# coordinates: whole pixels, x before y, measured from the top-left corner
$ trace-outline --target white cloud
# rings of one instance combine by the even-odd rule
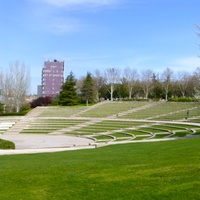
[[[35,16],[34,21],[38,23],[31,23],[31,25],[30,25],[32,29],[38,31],[42,31],[51,33],[55,35],[65,35],[65,34],[77,32],[83,30],[85,25],[84,26],[84,22],[82,22],[78,19],[73,18],[65,16],[56,16],[52,14],[45,14],[47,15],[40,16],[40,15],[36,18]]]
[[[64,34],[76,32],[84,29],[85,24],[84,21],[79,18],[70,16],[71,15],[66,12],[64,12],[60,11],[60,8],[57,9],[52,6],[52,7],[47,6],[38,2],[38,0],[32,0],[37,2],[30,12],[31,14],[29,18],[29,24],[28,24],[32,29],[51,33],[55,35],[64,35]]]
[[[177,70],[184,71],[193,71],[198,67],[200,67],[200,58],[198,57],[191,56],[189,57],[185,57],[177,59],[173,61],[172,60],[172,64]]]
[[[171,69],[175,72],[182,71],[192,72],[196,70],[197,67],[200,67],[200,58],[196,56],[197,57],[193,56],[177,57],[178,58],[172,57],[167,57],[166,55],[162,56],[152,55],[148,55],[140,56],[142,55],[132,56],[129,62],[131,67],[136,67],[139,69],[151,69],[155,72],[158,73],[162,73],[166,68],[170,68]]]
[[[80,30],[82,26],[81,23],[78,22],[78,20],[66,18],[62,18],[52,17],[52,18],[51,22],[47,25],[47,30],[54,34],[59,35],[65,35],[63,34],[74,32]]]
[[[78,30],[78,26],[71,24],[61,24],[55,23],[57,24],[50,24],[47,28],[49,31],[57,35],[62,35],[66,33],[73,32]]]
[[[96,6],[94,7],[102,6],[111,5],[117,2],[119,0],[41,0],[44,2],[48,4],[60,7],[64,7],[81,6]]]
[[[35,5],[36,7],[32,10],[33,16],[33,23],[31,23],[33,27],[36,27],[36,29],[44,30],[57,35],[63,35],[67,33],[71,33],[76,32],[83,30],[84,30],[85,27],[88,27],[87,22],[86,22],[82,19],[79,17],[73,17],[73,13],[71,12],[65,12],[65,9],[70,10],[80,10],[80,9],[84,11],[95,11],[101,7],[113,5],[122,0],[29,0],[36,3]]]

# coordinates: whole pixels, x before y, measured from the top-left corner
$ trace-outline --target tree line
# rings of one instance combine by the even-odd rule
[[[194,99],[198,99],[200,95],[200,68],[196,68],[195,71],[190,73],[186,71],[182,71],[176,72],[170,68],[166,68],[161,74],[157,73],[150,69],[144,69],[139,71],[134,68],[127,67],[122,72],[117,68],[109,68],[102,72],[99,70],[95,70],[93,74],[89,72],[84,76],[78,79],[77,80],[72,72],[68,75],[62,87],[59,95],[50,101],[48,97],[40,98],[40,101],[42,101],[42,105],[50,105],[48,104],[68,106],[75,105],[82,103],[86,103],[87,106],[90,103],[98,102],[104,100],[111,100],[109,101],[118,100],[140,100],[144,99],[163,100],[167,101],[172,98],[176,98],[188,100]],[[45,102],[45,98],[46,98],[46,104]]]
[[[144,69],[139,71],[138,69],[128,67],[121,71],[117,68],[109,68],[104,71],[97,69],[92,73],[88,72],[86,75],[76,79],[75,75],[71,71],[61,88],[60,94],[54,98],[50,97],[41,97],[32,101],[31,103],[31,107],[35,107],[39,105],[61,105],[66,106],[75,105],[83,103],[87,105],[90,103],[98,102],[104,100],[137,100],[145,99],[164,100],[168,101],[170,98],[195,99],[200,99],[200,68],[198,67],[193,72],[181,71],[176,72],[169,68],[164,69],[160,74],[155,72],[151,69]],[[1,112],[19,112],[23,107],[27,108],[28,107],[25,103],[25,99],[30,85],[30,73],[25,64],[17,61],[13,63],[11,63],[6,73],[0,70],[0,96],[1,100],[0,109]]]
[[[190,73],[184,70],[176,72],[169,67],[162,71],[160,74],[155,72],[151,69],[144,69],[139,71],[135,68],[126,67],[122,73],[116,68],[109,68],[103,72],[99,71],[101,70],[96,69],[92,75],[89,71],[86,76],[76,80],[72,72],[70,74],[67,78],[61,89],[60,93],[54,101],[55,104],[63,105],[67,105],[76,104],[80,101],[86,101],[87,106],[89,102],[97,102],[103,100],[108,99],[112,101],[115,99],[152,99],[159,100],[163,99],[168,102],[169,98],[196,99],[200,99],[200,69],[198,66],[195,71]],[[196,35],[200,36],[200,26],[196,25],[198,31]],[[74,102],[69,101],[74,97]],[[71,87],[69,91],[70,83],[71,81]]]
[[[18,113],[25,103],[25,98],[29,89],[30,85],[30,73],[29,69],[25,66],[25,64],[18,61],[16,61],[9,64],[9,67],[6,72],[1,70],[0,71],[0,112],[4,113],[11,112],[16,112]]]

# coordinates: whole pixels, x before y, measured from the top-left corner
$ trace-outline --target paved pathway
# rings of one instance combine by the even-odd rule
[[[38,134],[40,135],[31,134],[5,135],[1,134],[0,137],[2,139],[8,140],[14,142],[16,146],[16,150],[0,150],[0,155],[10,154],[27,153],[49,152],[61,151],[68,150],[81,149],[90,148],[94,148],[96,147],[90,144],[94,141],[86,138],[82,138],[73,136],[59,135],[44,135]]]

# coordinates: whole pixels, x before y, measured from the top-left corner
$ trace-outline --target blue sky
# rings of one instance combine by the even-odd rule
[[[200,51],[199,47],[200,39],[196,34],[197,31],[196,24],[200,24],[200,0],[16,0],[0,0],[0,68],[5,70],[9,67],[9,63],[17,60],[25,63],[31,69],[31,93],[36,93],[37,85],[41,84],[41,71],[44,61],[56,59],[65,61],[65,74],[67,76],[72,71],[77,78],[85,75],[88,71],[92,73],[97,69],[104,71],[109,68],[119,68],[122,73],[124,68],[128,67],[140,70],[147,69],[152,69],[155,73],[160,73],[168,67],[177,72],[182,70],[192,72],[198,67],[200,67]]]

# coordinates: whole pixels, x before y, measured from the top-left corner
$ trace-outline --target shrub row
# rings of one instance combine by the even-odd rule
[[[173,102],[198,102],[198,100],[194,98],[186,97],[185,98],[181,97],[176,97],[178,98],[168,98],[168,101]],[[147,101],[145,102],[152,101],[160,101],[160,99],[154,99],[156,98],[152,99],[148,98],[150,99],[136,99],[132,98],[134,99],[124,98],[126,99],[118,99],[119,102],[119,100],[126,101],[145,101],[143,102]]]
[[[188,97],[184,98],[169,98],[168,101],[175,102],[197,102],[198,100],[194,98],[191,98]]]
[[[146,99],[140,98],[142,99],[131,98],[133,99],[127,98],[123,98],[125,99],[118,99],[114,101],[133,101],[146,102],[151,101],[151,99]]]
[[[0,140],[0,149],[15,149],[15,144],[13,142],[1,139]]]

